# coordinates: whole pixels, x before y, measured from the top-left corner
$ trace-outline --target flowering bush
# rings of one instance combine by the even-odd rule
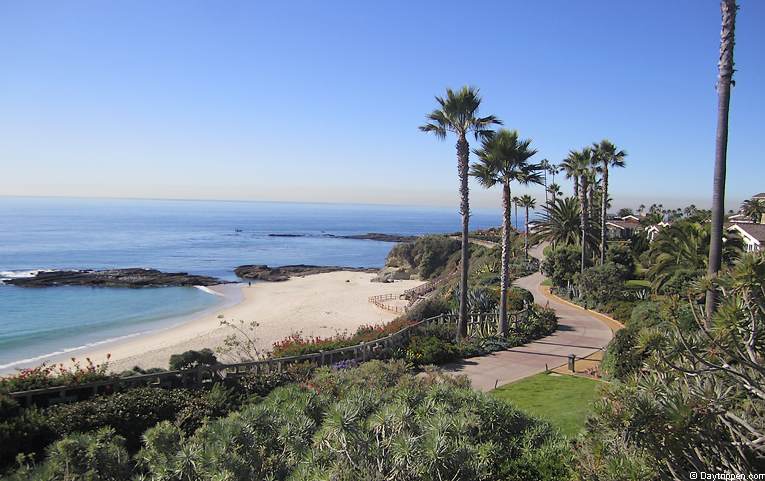
[[[273,343],[272,357],[284,357],[295,356],[342,348],[356,345],[362,342],[368,342],[388,336],[414,323],[410,320],[398,318],[384,324],[374,325],[361,325],[352,336],[345,332],[329,337],[304,337],[301,332],[296,332],[281,340]]]
[[[109,379],[107,372],[109,359],[111,355],[107,353],[107,360],[102,363],[95,363],[91,358],[86,358],[84,366],[75,358],[71,358],[72,366],[68,367],[62,363],[55,365],[48,365],[44,363],[37,367],[20,370],[17,374],[0,378],[0,392],[6,393],[44,388],[53,386],[82,384],[95,381]]]

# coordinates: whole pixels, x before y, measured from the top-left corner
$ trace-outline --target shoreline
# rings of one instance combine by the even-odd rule
[[[73,356],[83,364],[88,357],[98,364],[103,363],[110,353],[109,371],[118,372],[138,366],[144,369],[155,367],[167,368],[170,355],[193,349],[211,348],[214,352],[231,330],[220,326],[220,321],[255,321],[259,323],[255,334],[258,339],[258,349],[269,351],[274,342],[300,330],[305,337],[316,336],[326,337],[345,331],[352,332],[362,324],[378,324],[392,320],[396,315],[378,308],[367,302],[368,297],[381,294],[398,293],[422,283],[418,280],[398,281],[394,283],[375,283],[370,281],[376,274],[360,272],[336,271],[301,277],[294,277],[284,282],[272,283],[260,282],[216,285],[208,288],[227,299],[222,303],[178,320],[176,324],[142,333],[138,333],[97,345],[87,346],[47,358],[50,364],[71,365]],[[21,368],[40,365],[45,358],[32,363],[10,367],[0,371],[0,375],[11,374]],[[219,355],[220,361],[230,360]]]

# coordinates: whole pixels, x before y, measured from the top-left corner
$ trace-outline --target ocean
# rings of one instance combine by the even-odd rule
[[[273,266],[292,264],[339,265],[357,267],[382,267],[393,243],[330,237],[374,232],[407,235],[456,232],[461,227],[458,209],[368,205],[249,202],[35,198],[0,197],[0,279],[30,275],[40,270],[148,267],[169,271],[208,275],[235,281],[234,267],[244,264],[267,264]],[[80,349],[174,325],[189,316],[219,307],[222,303],[235,302],[234,295],[218,296],[200,288],[149,288],[139,289],[76,287],[22,288],[0,284],[0,373],[37,364],[53,354],[70,353],[74,357]],[[471,229],[500,225],[500,211],[474,209],[471,216]],[[286,234],[293,237],[273,236],[269,234]]]

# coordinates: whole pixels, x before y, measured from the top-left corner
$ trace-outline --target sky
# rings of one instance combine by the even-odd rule
[[[569,1],[419,1],[384,2],[145,1],[72,1],[0,2],[0,195],[19,195],[350,202],[456,206],[458,202],[454,137],[443,141],[417,130],[447,87],[476,86],[484,97],[480,113],[497,115],[507,126],[532,139],[538,156],[557,163],[573,150],[607,137],[628,152],[627,167],[611,172],[610,189],[615,208],[663,202],[664,207],[711,204],[717,101],[715,88],[720,31],[719,2],[713,0]],[[726,201],[729,208],[765,188],[765,1],[742,0],[736,28],[736,84],[732,94]],[[499,207],[499,192],[472,184],[471,195],[474,207]],[[515,188],[541,199],[543,188]],[[571,192],[571,182],[555,177],[565,192]]]

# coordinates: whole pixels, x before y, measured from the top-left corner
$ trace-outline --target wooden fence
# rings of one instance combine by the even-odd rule
[[[59,386],[10,393],[22,406],[45,405],[83,400],[96,395],[110,394],[142,386],[199,388],[205,385],[231,378],[241,377],[250,374],[263,374],[283,372],[290,364],[309,363],[319,366],[330,366],[344,360],[354,360],[358,362],[387,357],[391,350],[402,346],[415,329],[426,324],[456,324],[457,314],[442,314],[415,323],[387,336],[375,340],[337,349],[303,355],[200,367],[186,370],[168,371],[124,377],[117,377],[79,385]],[[468,323],[469,335],[483,335],[496,333],[497,312],[489,313],[471,313]],[[527,315],[527,310],[509,314],[511,329]]]

